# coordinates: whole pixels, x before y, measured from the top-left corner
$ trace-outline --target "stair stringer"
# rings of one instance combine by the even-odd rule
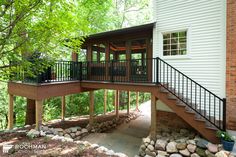
[[[161,88],[163,88],[159,86],[155,92],[153,94],[164,103],[171,109],[180,117],[197,131],[205,138],[211,142],[212,143],[219,143],[219,139],[216,136],[216,131],[218,130],[214,130],[206,127],[205,122],[207,121],[202,121],[196,120],[195,115],[198,113],[192,112],[187,112],[184,106],[177,105],[178,101],[178,100],[177,96],[176,99],[169,98],[169,96],[170,94],[174,96],[174,95],[169,92],[161,92]]]

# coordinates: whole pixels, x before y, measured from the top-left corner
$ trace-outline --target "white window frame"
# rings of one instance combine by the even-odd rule
[[[160,31],[160,32],[159,36],[160,34],[159,40],[160,38],[160,47],[159,47],[161,54],[160,53],[161,58],[166,59],[189,59],[191,58],[190,47],[190,28],[181,28],[183,29],[179,29],[169,30],[171,29],[167,30],[164,30]],[[163,45],[163,35],[169,33],[182,32],[185,31],[186,31],[186,51],[187,51],[185,55],[172,55],[164,56]]]

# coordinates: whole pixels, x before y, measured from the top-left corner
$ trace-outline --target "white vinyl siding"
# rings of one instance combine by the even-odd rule
[[[222,98],[225,97],[225,56],[226,50],[225,46],[226,34],[225,18],[226,14],[226,0],[187,0],[153,0],[154,16],[154,20],[156,24],[153,34],[153,57],[160,57],[173,66],[203,86]],[[163,33],[180,31],[183,30],[187,30],[187,55],[167,56],[163,56]]]

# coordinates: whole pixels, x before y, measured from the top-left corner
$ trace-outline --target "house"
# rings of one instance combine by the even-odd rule
[[[156,126],[157,119],[163,114],[169,115],[164,117],[180,117],[206,138],[213,142],[217,142],[215,134],[217,130],[223,130],[236,131],[236,43],[236,2],[233,0],[218,0],[210,1],[206,0],[196,1],[187,1],[181,0],[171,1],[155,0],[153,3],[153,12],[154,22],[148,24],[90,35],[85,40],[80,51],[86,54],[86,61],[82,62],[78,60],[78,54],[72,51],[72,61],[61,61],[50,67],[48,71],[39,76],[33,81],[26,78],[19,80],[13,80],[8,83],[9,101],[9,121],[8,128],[12,130],[13,124],[13,96],[17,95],[25,97],[28,99],[27,103],[32,105],[36,104],[36,128],[39,129],[42,121],[42,110],[43,100],[51,97],[62,96],[62,119],[64,118],[65,100],[66,95],[89,91],[90,93],[90,124],[93,124],[94,95],[93,91],[99,89],[110,89],[117,90],[116,95],[116,115],[119,116],[119,90],[149,92],[151,93],[151,127],[150,132],[152,136],[155,136],[157,125]],[[22,71],[15,75],[22,75]]]

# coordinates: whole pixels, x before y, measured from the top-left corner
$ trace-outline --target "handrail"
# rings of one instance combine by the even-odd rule
[[[226,116],[226,100],[221,98],[198,83],[186,75],[181,72],[180,71],[163,60],[158,57],[156,58],[157,62],[157,84],[159,84],[175,96],[185,104],[188,106],[188,109],[193,110],[206,120],[212,125],[221,130],[225,130],[226,128],[226,120],[225,122]]]

